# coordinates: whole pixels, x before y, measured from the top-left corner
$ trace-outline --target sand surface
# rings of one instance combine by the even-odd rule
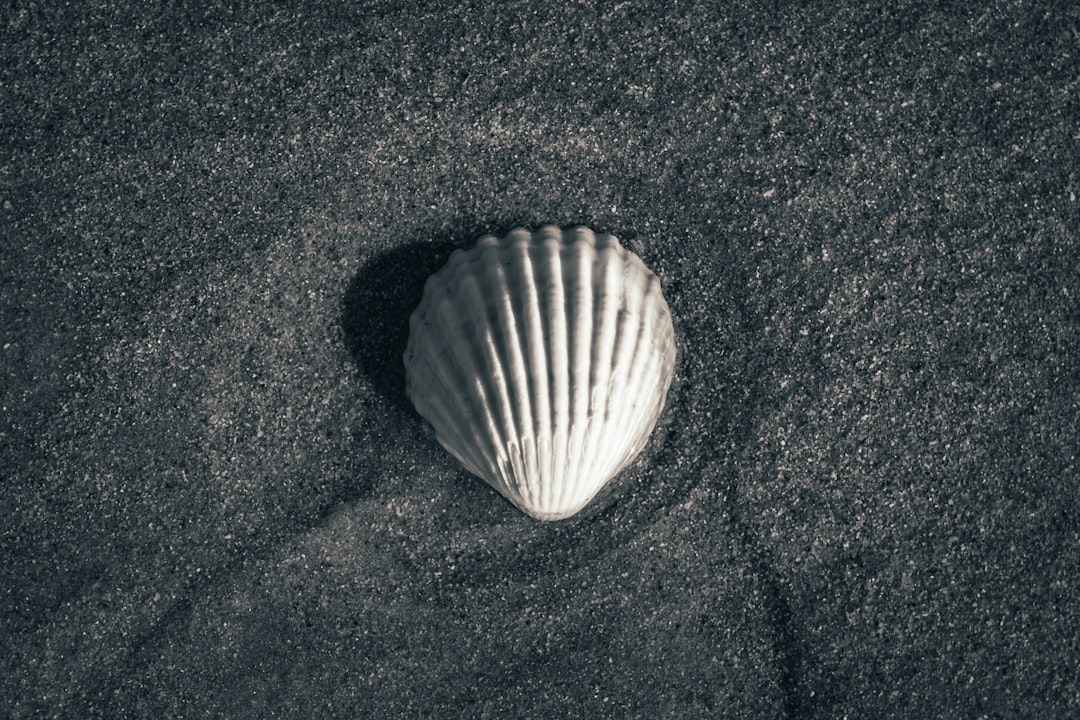
[[[1080,4],[1065,2],[911,3],[669,3],[351,3],[335,10],[266,3],[247,13],[216,4],[196,13],[138,2],[12,3],[0,13],[0,713],[5,718],[607,717],[611,718],[1080,718],[1080,471]],[[432,439],[404,396],[400,351],[425,277],[480,234],[548,222],[614,232],[662,277],[681,352],[667,408],[645,453],[581,515],[558,524],[533,521],[463,470]]]

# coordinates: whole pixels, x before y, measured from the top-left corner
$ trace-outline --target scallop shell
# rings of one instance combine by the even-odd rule
[[[578,512],[642,450],[662,410],[674,370],[676,351],[671,317],[657,277],[611,234],[597,234],[583,226],[566,231],[548,224],[534,233],[519,227],[502,238],[485,234],[470,251],[455,250],[445,267],[428,279],[421,302],[410,318],[410,334],[405,356],[407,393],[419,413],[433,426],[437,440],[471,472],[489,483],[523,512],[542,520],[564,519]]]

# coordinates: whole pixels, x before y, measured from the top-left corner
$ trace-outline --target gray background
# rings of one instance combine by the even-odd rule
[[[0,13],[0,473],[0,715],[74,717],[1075,717],[1080,715],[1077,448],[1079,443],[1080,13],[1075,2],[667,3],[348,3],[337,9],[265,2],[249,13],[213,3],[194,13],[167,3],[9,3]],[[666,412],[645,454],[581,515],[555,525],[533,522],[463,470],[431,440],[401,392],[405,324],[427,274],[481,233],[544,223],[584,223],[616,234],[660,275],[674,316],[681,356]]]

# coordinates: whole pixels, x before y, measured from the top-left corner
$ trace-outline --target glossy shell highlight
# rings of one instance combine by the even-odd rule
[[[578,512],[641,451],[662,411],[675,366],[676,350],[671,317],[657,277],[613,236],[578,227],[565,231],[550,225],[533,232],[518,227],[504,237],[482,236],[471,250],[453,252],[445,267],[428,279],[421,302],[410,318],[410,335],[405,355],[406,391],[420,415],[430,423],[439,442],[471,473],[485,480],[522,511],[541,520],[564,519]]]

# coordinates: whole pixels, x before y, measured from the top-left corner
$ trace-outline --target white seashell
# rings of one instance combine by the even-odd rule
[[[657,277],[613,236],[578,227],[565,232],[550,224],[533,233],[518,227],[502,239],[486,234],[470,251],[455,250],[445,267],[428,279],[421,302],[410,318],[410,336],[405,354],[406,390],[420,415],[433,425],[437,440],[471,472],[487,481],[522,511],[541,520],[563,519],[577,513],[642,450],[662,410],[674,370],[676,351],[671,317]]]

